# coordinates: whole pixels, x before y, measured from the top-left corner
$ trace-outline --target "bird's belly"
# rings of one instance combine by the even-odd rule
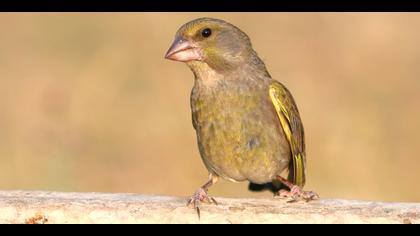
[[[256,109],[247,109],[247,107],[230,106],[226,107],[207,107],[208,109],[201,110],[195,114],[198,144],[202,158],[209,171],[227,179],[234,181],[239,181],[248,180],[254,183],[260,184],[270,182],[274,179],[275,175],[280,173],[287,167],[290,160],[290,151],[288,142],[284,137],[283,131],[279,129],[279,125],[278,118],[272,116],[264,107]]]

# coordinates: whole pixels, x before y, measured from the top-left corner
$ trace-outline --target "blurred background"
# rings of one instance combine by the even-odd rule
[[[200,158],[191,121],[189,97],[194,77],[186,65],[163,59],[179,26],[195,18],[206,16],[224,19],[244,30],[251,38],[255,49],[266,64],[272,76],[283,83],[292,91],[300,110],[306,133],[308,164],[306,189],[316,191],[324,198],[347,198],[390,201],[420,201],[420,154],[420,14],[412,13],[164,13],[0,13],[0,20],[0,170],[0,189],[75,191],[128,192],[188,196],[207,180],[207,172]],[[250,192],[247,183],[233,183],[221,181],[210,190],[211,195],[233,197],[272,197],[268,191],[258,193]]]

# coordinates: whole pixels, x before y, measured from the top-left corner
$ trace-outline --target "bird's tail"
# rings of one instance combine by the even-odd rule
[[[288,180],[297,185],[300,187],[304,186],[306,180],[305,175],[305,158],[301,155],[305,155],[301,153],[297,153],[292,155],[293,157],[289,164],[289,171]]]

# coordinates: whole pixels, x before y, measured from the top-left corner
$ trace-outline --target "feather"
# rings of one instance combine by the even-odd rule
[[[306,162],[305,155],[304,130],[296,104],[291,94],[284,85],[277,81],[273,80],[274,81],[270,84],[269,93],[271,100],[279,118],[279,120],[289,143],[292,154],[292,163],[293,167],[290,171],[289,178],[292,178],[291,181],[302,188],[305,183],[305,166]]]

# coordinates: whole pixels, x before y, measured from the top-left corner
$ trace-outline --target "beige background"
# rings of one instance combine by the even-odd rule
[[[308,180],[306,188],[315,190],[324,198],[350,198],[401,201],[420,201],[419,179],[420,113],[420,14],[367,13],[177,13],[0,13],[0,177],[0,189],[26,189],[70,191],[134,192],[160,194],[189,195],[207,179],[207,173],[199,157],[189,107],[189,96],[193,81],[193,75],[185,65],[162,59],[180,25],[197,17],[208,16],[221,18],[231,22],[249,34],[256,50],[266,63],[272,76],[288,86],[298,103],[307,134]],[[222,181],[210,190],[213,195],[269,197],[271,192],[252,193],[247,190],[247,183],[233,183]]]

